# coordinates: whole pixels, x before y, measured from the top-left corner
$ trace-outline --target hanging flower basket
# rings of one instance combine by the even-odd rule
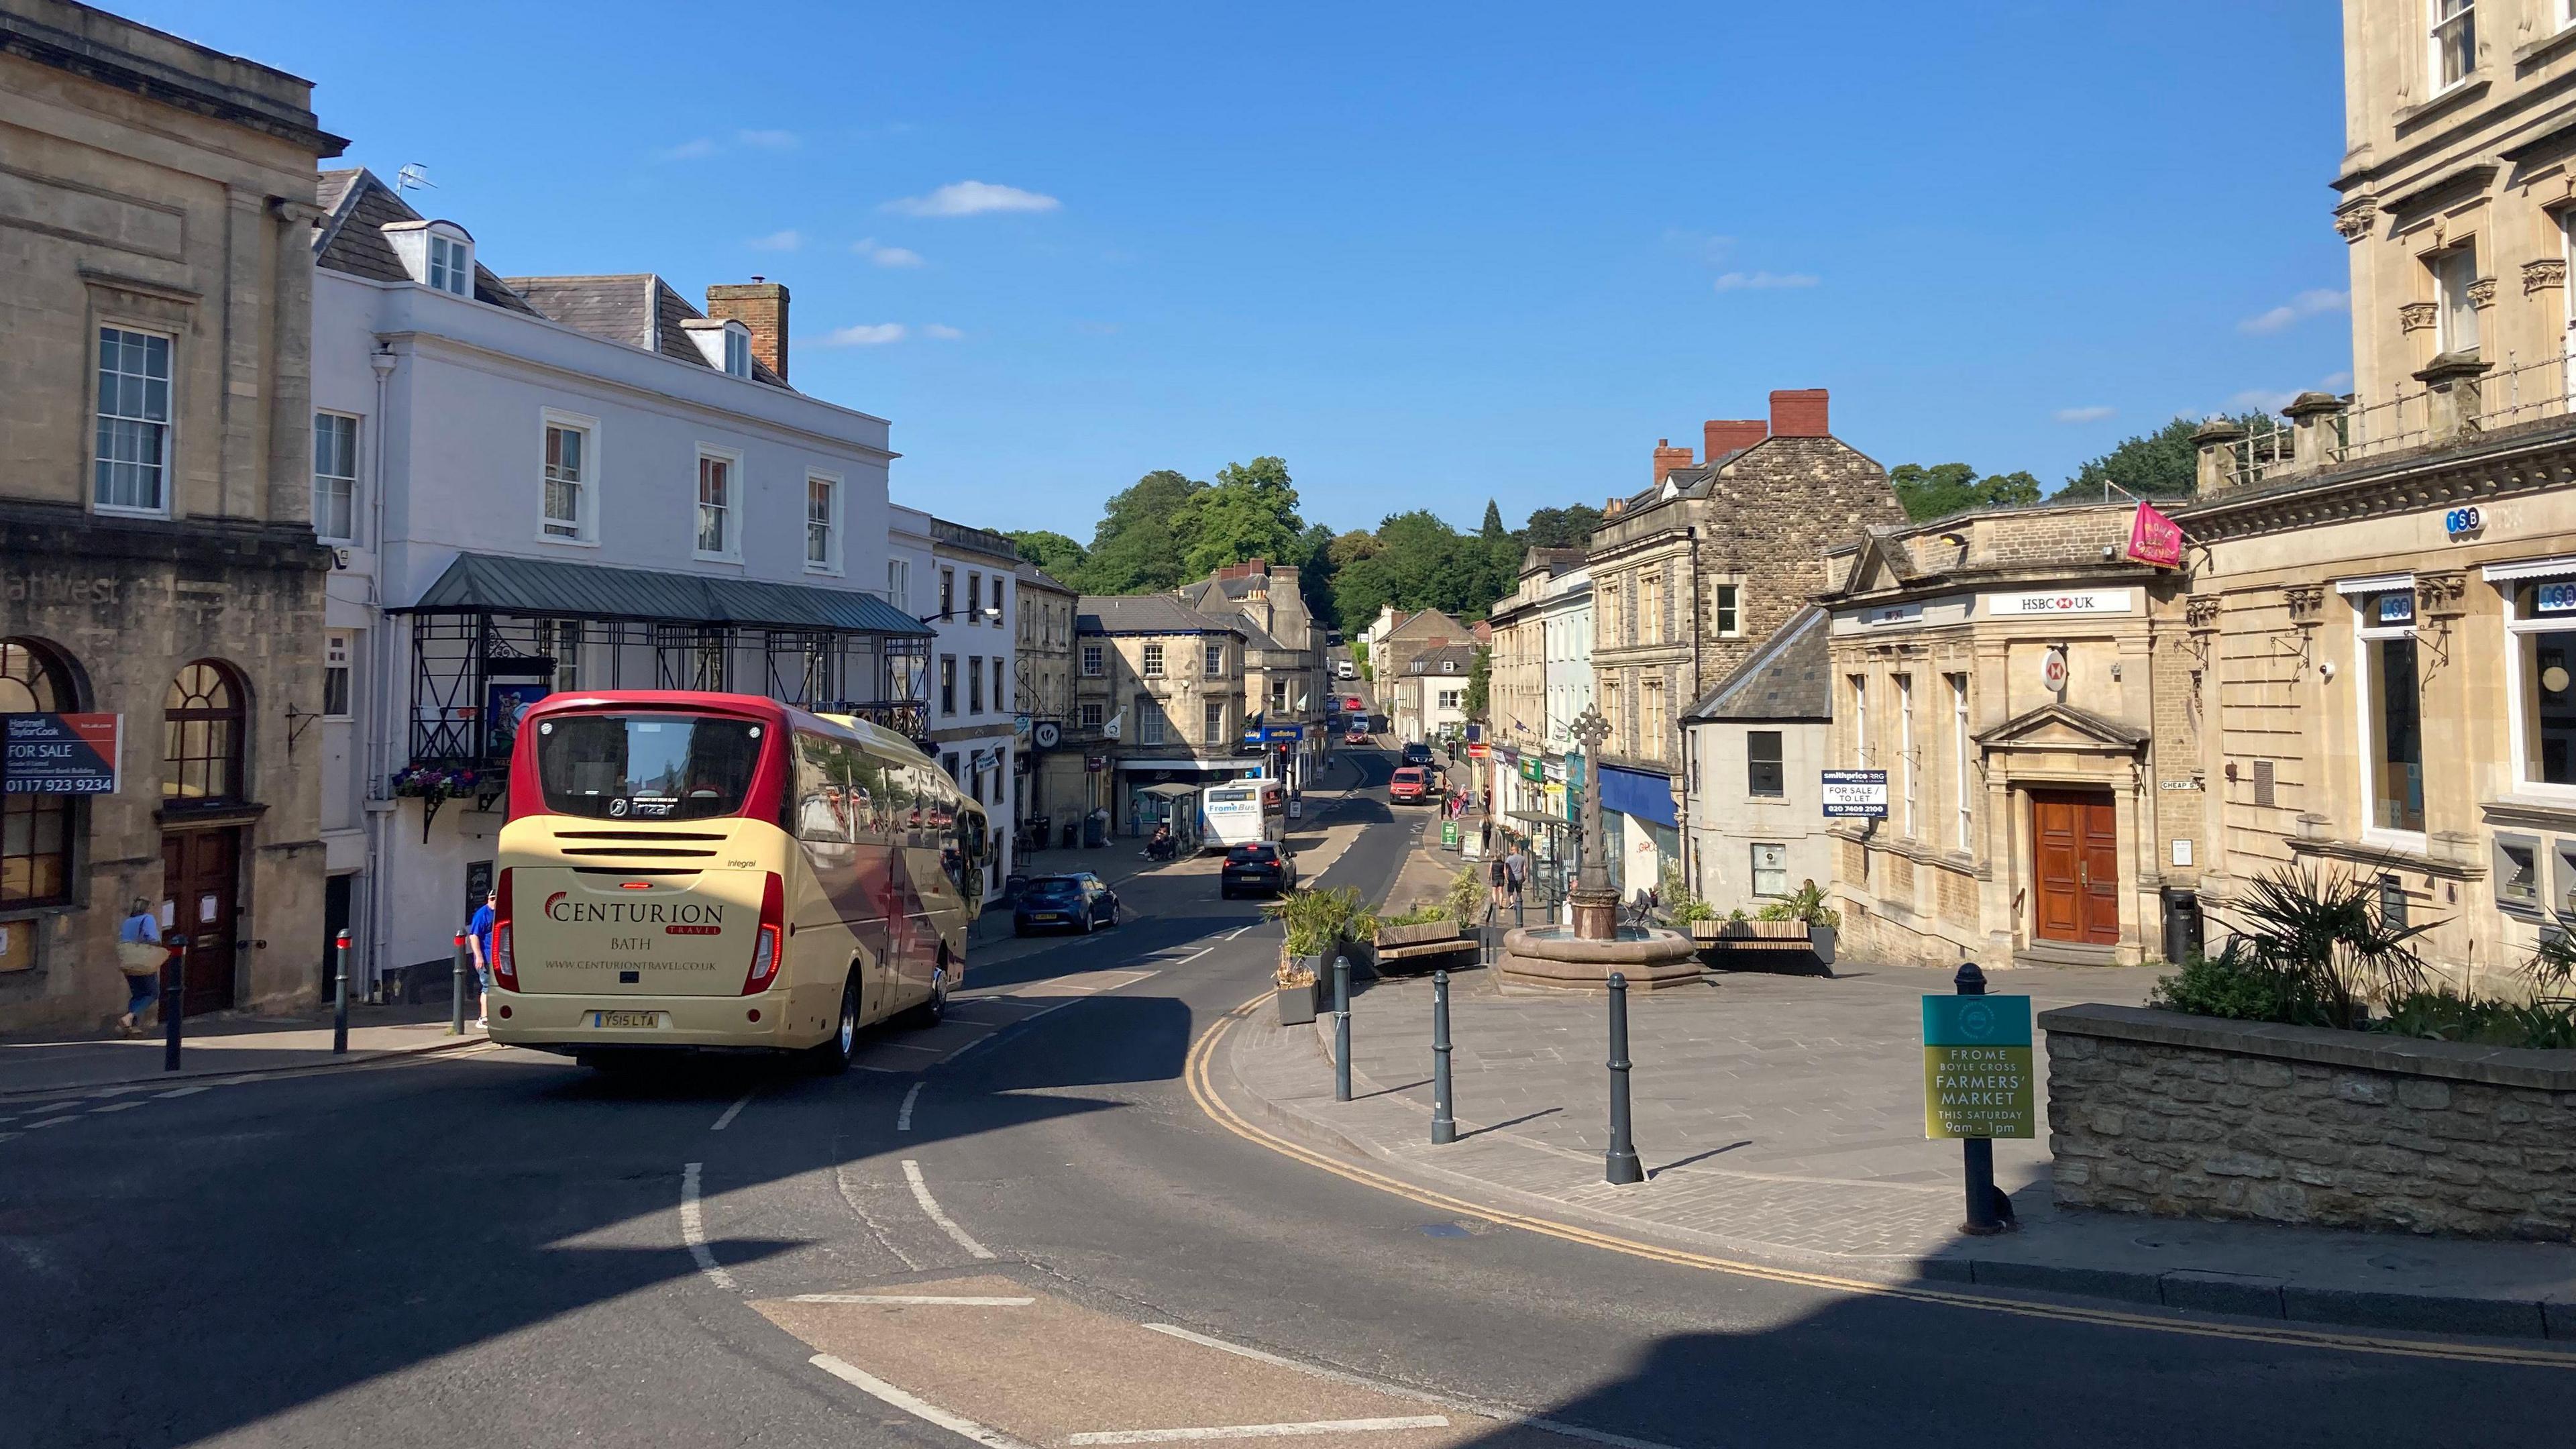
[[[428,841],[430,825],[442,804],[448,799],[464,795],[478,795],[484,787],[483,772],[474,769],[415,763],[398,771],[388,779],[390,792],[395,798],[418,798],[424,802],[423,841]]]

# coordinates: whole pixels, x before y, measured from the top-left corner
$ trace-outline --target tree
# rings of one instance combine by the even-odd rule
[[[1078,542],[1063,534],[1046,530],[1024,530],[1006,533],[1015,544],[1022,559],[1035,565],[1060,581],[1072,584],[1080,579],[1087,561],[1087,552]]]
[[[1327,550],[1335,568],[1343,567],[1379,552],[1382,546],[1375,533],[1367,530],[1354,530],[1332,536]]]
[[[1366,629],[1384,606],[1397,600],[1395,581],[1381,555],[1371,554],[1344,565],[1337,571],[1333,588],[1334,608],[1346,631]]]
[[[2198,454],[2192,438],[2205,422],[2188,416],[2177,416],[2157,431],[2125,439],[2106,454],[2086,461],[2051,501],[2103,498],[2105,482],[2134,494],[2150,497],[2190,497],[2196,490]],[[2251,412],[2230,419],[2249,429],[2274,423],[2265,413]]]
[[[1562,508],[1542,508],[1532,512],[1523,531],[1523,542],[1530,547],[1560,548],[1585,546],[1602,521],[1602,514],[1590,505],[1575,504]]]
[[[1505,530],[1497,503],[1489,499],[1478,535],[1478,545],[1483,554],[1486,574],[1484,607],[1489,608],[1493,600],[1513,592],[1516,587],[1524,547],[1519,539]]]
[[[1889,481],[1911,520],[1921,521],[1981,506],[2034,504],[2040,501],[2040,484],[2026,471],[1980,478],[1970,464],[1952,462],[1927,467],[1905,463],[1890,471]]]
[[[1360,678],[1364,681],[1372,680],[1373,676],[1370,665],[1368,640],[1364,637],[1355,637],[1350,640],[1348,646]]]
[[[1340,624],[1333,588],[1337,570],[1329,550],[1334,537],[1329,527],[1313,523],[1299,538],[1293,560],[1300,569],[1300,592],[1310,613],[1322,628],[1339,628]]]
[[[1079,585],[1084,592],[1099,594],[1130,594],[1159,592],[1175,588],[1189,577],[1184,555],[1185,538],[1177,525],[1196,496],[1210,486],[1171,470],[1158,470],[1144,475],[1135,485],[1111,497],[1093,539]]]
[[[1489,700],[1492,648],[1481,644],[1475,649],[1465,696],[1465,711],[1470,719],[1489,723]]]
[[[1291,561],[1305,528],[1296,511],[1298,498],[1282,459],[1265,455],[1248,464],[1229,464],[1218,472],[1216,483],[1193,492],[1172,524],[1182,548],[1186,576],[1196,578],[1256,558]]]

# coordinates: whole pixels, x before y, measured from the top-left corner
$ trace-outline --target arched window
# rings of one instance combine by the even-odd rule
[[[215,660],[199,660],[186,665],[173,680],[165,699],[165,737],[162,790],[165,800],[196,804],[239,800],[243,792],[242,750],[245,704],[243,687],[231,669]]]
[[[0,910],[66,903],[70,898],[74,797],[30,794],[0,795]],[[77,711],[78,703],[71,672],[65,661],[48,647],[27,639],[0,638],[0,713],[27,712],[48,713]]]

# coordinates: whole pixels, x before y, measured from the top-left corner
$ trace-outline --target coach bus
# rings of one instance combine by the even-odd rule
[[[493,1041],[569,1054],[600,1070],[632,1065],[673,1049],[800,1053],[825,1072],[847,1067],[860,1028],[899,1015],[934,1023],[965,976],[967,929],[980,909],[989,836],[983,810],[909,741],[854,718],[810,714],[762,697],[698,692],[621,691],[556,695],[531,706],[516,736],[498,862],[493,978],[486,1013]]]

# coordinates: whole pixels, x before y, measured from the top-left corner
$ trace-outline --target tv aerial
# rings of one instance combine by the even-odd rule
[[[418,188],[435,188],[436,184],[429,179],[423,166],[417,163],[407,163],[400,167],[397,174],[397,192]]]

